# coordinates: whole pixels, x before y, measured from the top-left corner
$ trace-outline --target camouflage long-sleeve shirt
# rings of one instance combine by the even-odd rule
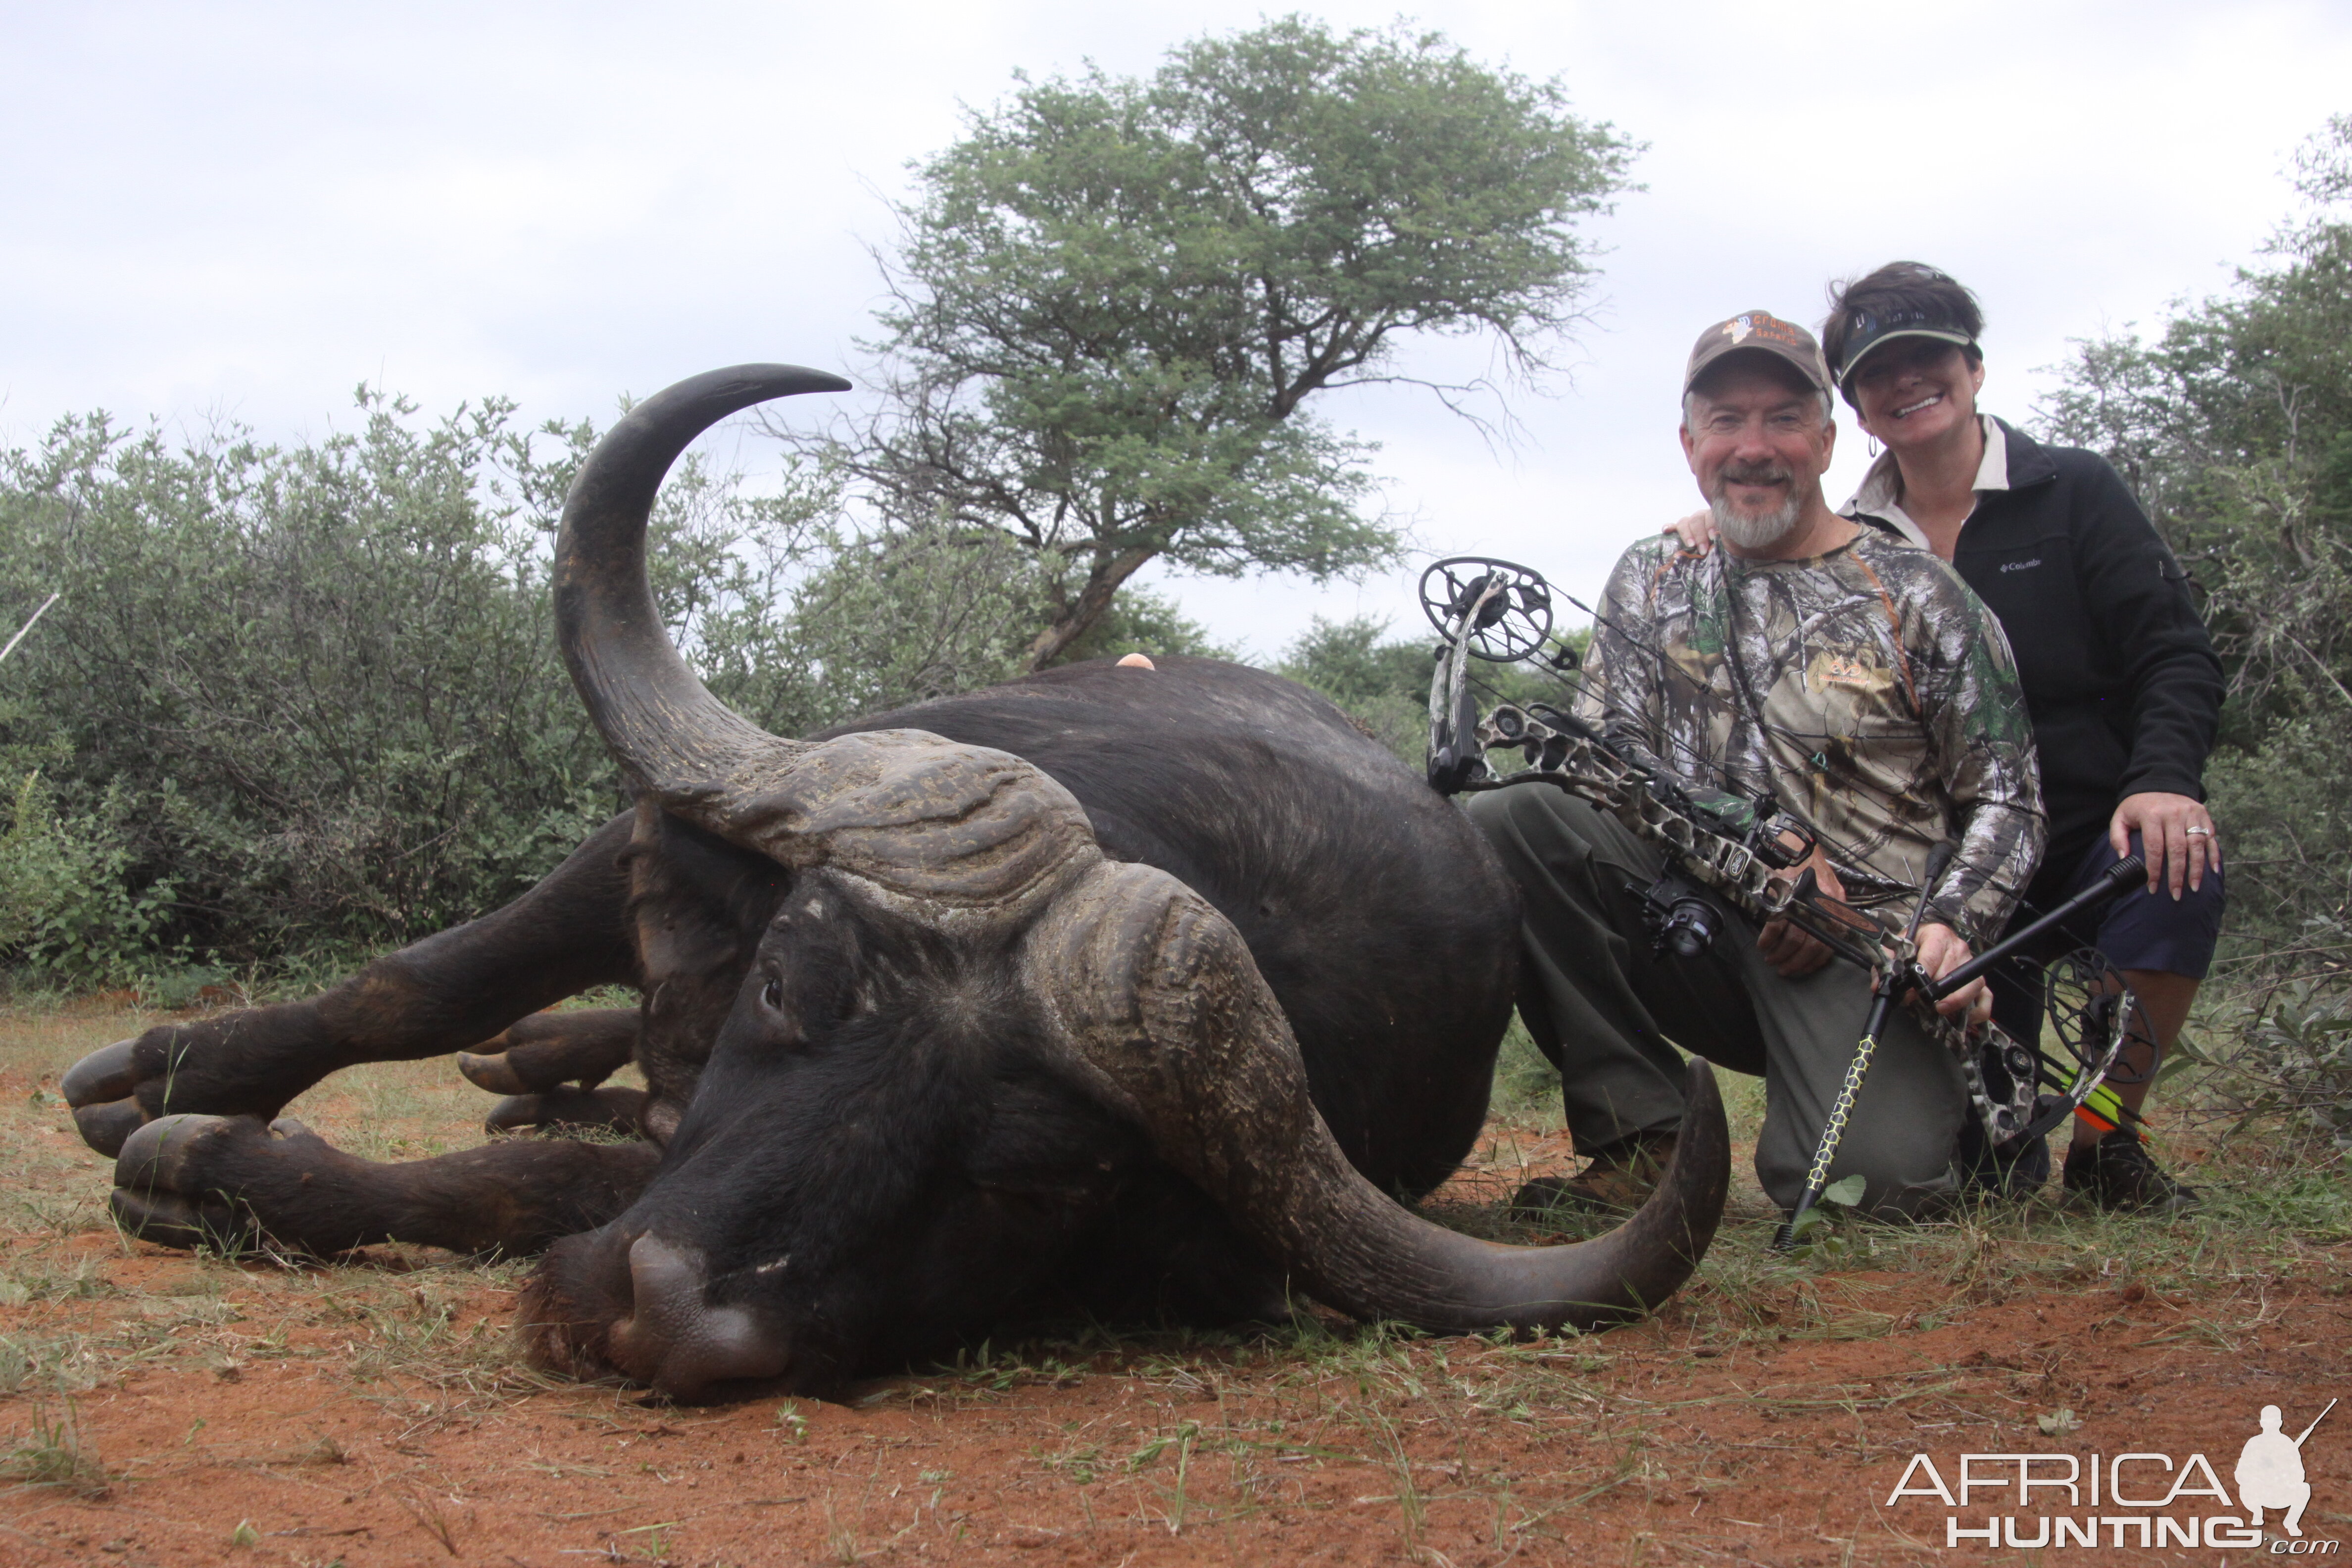
[[[1816,558],[1782,562],[1739,561],[1719,548],[1700,558],[1680,551],[1669,537],[1637,543],[1619,560],[1601,605],[1580,704],[1582,717],[1693,784],[1772,795],[1814,830],[1853,902],[1905,921],[1934,844],[1957,837],[1961,851],[1928,900],[1928,912],[1979,947],[1999,934],[2032,874],[2046,835],[2030,721],[2001,626],[1940,559],[1864,530],[1854,542]]]

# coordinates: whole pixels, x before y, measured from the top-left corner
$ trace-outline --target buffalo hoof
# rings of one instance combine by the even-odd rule
[[[494,1134],[541,1130],[562,1134],[601,1130],[642,1137],[647,1094],[642,1089],[609,1088],[588,1091],[561,1087],[544,1093],[517,1093],[500,1100],[486,1117],[485,1130]]]
[[[570,1082],[588,1091],[632,1060],[638,1042],[640,1021],[636,1008],[624,1009],[588,1009],[531,1015],[473,1049],[457,1053],[459,1072],[478,1088],[505,1096],[522,1096],[555,1090]]]
[[[332,1151],[299,1121],[283,1117],[265,1126],[256,1118],[182,1113],[162,1117],[137,1128],[121,1143],[110,1208],[125,1231],[142,1239],[178,1247],[235,1250],[259,1241],[267,1228],[247,1200],[254,1185],[270,1173],[281,1173],[298,1184],[309,1182],[307,1171]]]
[[[110,1196],[110,1213],[121,1230],[135,1238],[190,1251],[207,1250],[228,1253],[241,1252],[259,1240],[259,1230],[249,1212],[227,1203],[195,1204],[164,1193],[134,1194],[117,1188]]]
[[[118,1155],[115,1178],[117,1187],[136,1190],[157,1188],[177,1190],[197,1170],[204,1144],[234,1134],[237,1124],[227,1118],[197,1114],[176,1114],[160,1118],[142,1126],[125,1142]]]
[[[259,1134],[259,1124],[252,1120],[177,1113],[144,1123],[121,1141],[110,1207],[118,1223],[131,1235],[166,1246],[228,1249],[251,1242],[258,1228],[233,1192],[215,1185],[205,1169],[242,1134]]]
[[[457,1053],[457,1064],[462,1076],[477,1087],[491,1092],[511,1097],[522,1096],[530,1092],[530,1087],[505,1053],[479,1054],[468,1050]]]
[[[128,1098],[75,1109],[72,1113],[77,1131],[92,1151],[110,1156],[119,1155],[126,1142],[145,1124],[145,1113],[133,1100]]]
[[[134,1058],[135,1039],[122,1039],[94,1051],[67,1070],[59,1089],[73,1114],[78,1131],[92,1150],[110,1156],[118,1155],[127,1141],[146,1121],[145,1113],[131,1098],[140,1079]]]
[[[69,1105],[77,1108],[128,1097],[137,1088],[138,1075],[134,1058],[136,1038],[127,1038],[111,1043],[88,1055],[68,1070],[60,1083],[60,1090]]]
[[[179,1071],[179,1049],[167,1038],[157,1044],[155,1030],[146,1036],[117,1041],[88,1055],[66,1072],[60,1083],[61,1093],[72,1113],[76,1128],[87,1144],[100,1153],[118,1158],[142,1131],[163,1121],[189,1121],[188,1114],[158,1117],[153,1113],[171,1105],[175,1077],[182,1090],[178,1098],[184,1104],[190,1098],[186,1075]]]

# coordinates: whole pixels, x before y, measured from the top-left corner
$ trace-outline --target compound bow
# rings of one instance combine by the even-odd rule
[[[1759,923],[1784,919],[1873,975],[1874,996],[1902,995],[1924,1030],[1953,1053],[1989,1145],[2009,1155],[2076,1115],[2105,1131],[2138,1121],[2105,1086],[2135,1029],[2136,1005],[2119,973],[2094,949],[2081,948],[2042,966],[2043,1039],[2021,1042],[1990,1022],[1972,1023],[1938,1013],[1933,1005],[2000,963],[2011,961],[2071,916],[2146,874],[2138,857],[2120,861],[2095,887],[1997,943],[1939,984],[1920,971],[1914,936],[1822,891],[1811,869],[1796,871],[1815,849],[1818,835],[1770,798],[1694,785],[1612,742],[1564,703],[1499,703],[1481,717],[1468,680],[1473,661],[1528,665],[1554,675],[1566,688],[1580,662],[1573,650],[1551,637],[1553,590],[1538,573],[1506,561],[1463,556],[1438,562],[1424,574],[1419,593],[1424,612],[1442,635],[1429,699],[1428,781],[1442,794],[1486,791],[1535,782],[1557,786],[1607,811],[1663,850],[1671,867]],[[1659,949],[1696,958],[1713,938],[1705,900],[1671,876],[1643,892]],[[1869,1051],[1863,1050],[1838,1099],[1801,1201],[1781,1239],[1819,1194]],[[1517,749],[1527,766],[1501,774],[1487,763],[1490,750]],[[2042,1042],[2054,1035],[2056,1056]]]

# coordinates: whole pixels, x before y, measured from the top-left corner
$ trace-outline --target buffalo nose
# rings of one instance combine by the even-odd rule
[[[698,1257],[648,1232],[633,1242],[628,1256],[634,1309],[610,1333],[611,1359],[625,1372],[674,1399],[693,1400],[718,1384],[780,1377],[789,1365],[789,1352],[778,1339],[763,1330],[752,1313],[741,1306],[710,1307],[704,1299],[708,1273]]]

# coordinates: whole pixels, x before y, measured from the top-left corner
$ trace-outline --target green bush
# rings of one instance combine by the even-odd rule
[[[2225,849],[2231,906],[2226,946],[2266,970],[2303,968],[2352,914],[2352,814],[2343,784],[2343,759],[2352,752],[2352,115],[2338,115],[2298,153],[2296,184],[2307,206],[2273,237],[2263,264],[2242,272],[2229,291],[2179,309],[2150,340],[2128,331],[2081,345],[2042,422],[2052,437],[2103,451],[2126,476],[2195,581],[2231,683],[2220,745],[2206,779]]]
[[[1280,673],[1320,691],[1349,714],[1366,733],[1381,741],[1417,773],[1424,766],[1428,740],[1428,697],[1439,637],[1418,623],[1402,637],[1388,637],[1392,621],[1363,616],[1342,623],[1318,618],[1286,651],[1276,668]],[[1468,687],[1482,713],[1501,702],[1568,704],[1573,688],[1558,675],[1532,663],[1494,664],[1476,659],[1469,671]],[[1553,640],[1582,653],[1590,634],[1580,629]],[[1521,765],[1514,752],[1502,752],[1491,760],[1499,770],[1511,771]]]
[[[111,983],[128,982],[149,966],[154,940],[169,917],[172,889],[166,879],[134,889],[128,874],[132,858],[121,791],[110,789],[100,798],[96,816],[80,822],[60,819],[38,772],[27,773],[5,805],[5,830],[0,832],[0,952],[16,952],[34,971]]]
[[[51,588],[66,595],[0,673],[0,762],[49,759],[41,784],[19,793],[20,873],[45,887],[42,926],[10,944],[18,959],[95,976],[136,952],[178,946],[264,959],[318,945],[375,947],[410,939],[510,898],[620,803],[610,769],[552,654],[541,533],[523,507],[490,490],[497,459],[527,455],[497,404],[419,430],[406,406],[366,397],[362,430],[289,450],[220,437],[173,450],[156,431],[129,437],[100,417],[63,422],[37,450],[7,454],[0,475],[0,605],[33,605]]]
[[[2282,962],[2290,969],[2309,968],[2314,956],[2347,951],[2344,920],[2352,908],[2352,798],[2344,789],[2345,761],[2352,752],[2352,723],[2331,722],[2324,713],[2276,722],[2254,749],[2224,748],[2210,763],[2206,779],[2211,811],[2224,832],[2231,921],[2240,947]]]
[[[37,447],[0,454],[0,616],[11,630],[54,590],[65,595],[0,669],[0,787],[10,805],[0,858],[0,963],[60,985],[213,973],[191,966],[336,963],[412,941],[509,902],[625,804],[616,772],[573,692],[555,648],[547,572],[562,499],[596,433],[585,424],[522,431],[495,399],[436,422],[362,387],[358,428],[303,446],[271,447],[231,430],[173,446],[159,431],[124,432],[100,415],[61,422]],[[942,529],[857,532],[842,519],[828,479],[794,467],[764,493],[688,456],[665,486],[653,523],[652,586],[672,636],[722,699],[777,733],[801,733],[856,715],[1001,679],[1014,672],[1044,617],[1049,585],[1037,563],[989,537]],[[1163,651],[1213,651],[1166,600],[1129,591],[1072,657],[1125,643]]]
[[[2202,1078],[2201,1090],[2210,1110],[2233,1120],[2232,1133],[2260,1124],[2266,1137],[2326,1145],[2330,1151],[2352,1151],[2352,990],[2340,972],[2333,975],[2294,979],[2263,990],[2234,994],[2208,1008],[2199,1031],[2207,1049],[2187,1053]],[[2340,947],[2347,934],[2342,929],[2315,934],[2332,937]]]

